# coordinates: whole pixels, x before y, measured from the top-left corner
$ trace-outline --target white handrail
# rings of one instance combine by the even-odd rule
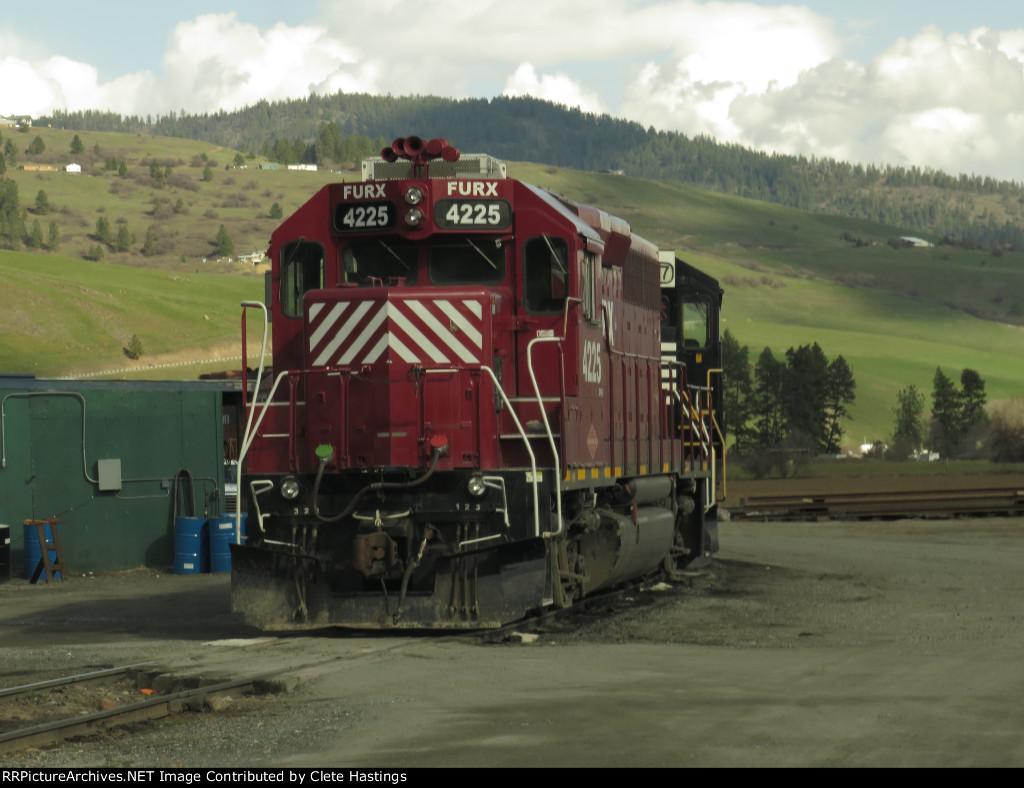
[[[528,343],[527,352],[528,370],[540,412],[552,452],[556,491],[556,509],[558,528],[556,532],[544,531],[543,537],[548,538],[562,535],[564,525],[562,515],[560,488],[561,467],[558,452],[540,392],[532,361],[532,351],[535,344],[539,342],[562,342],[564,337],[536,337]]]
[[[259,389],[264,371],[269,327],[269,317],[266,305],[260,301],[244,301],[240,303],[243,310],[243,335],[244,333],[245,309],[249,307],[257,307],[261,309],[263,318],[263,335],[260,359],[260,363],[254,388],[242,444],[238,459],[236,484],[238,490],[242,491],[243,463],[254,434],[251,430]],[[242,544],[241,531],[241,508],[236,500],[235,525],[235,540],[237,544]],[[247,348],[243,348],[243,371],[247,364]],[[272,397],[273,391],[264,406],[264,414]],[[262,531],[262,522],[259,523]],[[260,427],[258,421],[256,428]]]
[[[528,452],[531,464],[534,505],[534,536],[540,536],[539,515],[539,498],[537,476],[537,466],[535,456],[526,433],[521,424],[506,394],[500,384],[492,368],[481,364],[480,369],[487,372],[491,379],[495,388],[508,410]]]

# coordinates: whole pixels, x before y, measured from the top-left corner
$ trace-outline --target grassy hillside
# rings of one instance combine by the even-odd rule
[[[956,380],[964,367],[976,369],[986,381],[990,400],[1024,394],[1024,333],[1019,316],[1024,310],[1024,260],[1016,253],[1002,255],[949,247],[894,249],[885,242],[904,233],[902,229],[720,195],[689,186],[527,164],[509,164],[510,175],[597,206],[629,220],[635,231],[718,277],[725,288],[725,325],[749,349],[753,361],[766,345],[781,356],[788,347],[819,342],[828,356],[844,355],[857,380],[857,399],[846,427],[847,444],[886,438],[891,428],[896,391],[912,383],[927,394],[937,365]],[[38,158],[78,159],[91,168],[83,177],[8,171],[19,183],[22,204],[30,208],[40,187],[46,190],[53,212],[39,219],[62,221],[60,254],[0,252],[0,302],[5,326],[0,331],[0,369],[50,375],[128,366],[121,349],[136,332],[148,356],[213,347],[237,347],[239,300],[262,296],[262,279],[247,266],[202,264],[198,259],[211,251],[219,224],[227,226],[238,250],[263,249],[276,222],[267,216],[271,203],[279,202],[287,216],[325,182],[356,175],[224,169],[235,153],[188,140],[82,132],[87,157],[67,154],[73,133],[41,130],[47,151]],[[89,237],[98,216],[124,220],[140,240],[151,225],[168,246],[162,255],[108,254],[104,264],[74,259],[97,241]],[[147,161],[174,162],[167,184],[152,180]],[[112,154],[133,162],[125,178],[101,167]],[[191,367],[145,373],[157,377],[188,377],[196,372]],[[212,181],[202,181],[202,171],[213,160]],[[187,214],[173,213],[178,198],[186,202]]]
[[[143,363],[187,349],[190,355],[221,357],[229,352],[239,353],[240,301],[263,298],[263,276],[206,272],[188,273],[132,267],[46,255],[0,252],[0,313],[4,316],[0,335],[0,370],[7,372],[31,372],[40,377],[134,367],[123,351],[134,333],[142,341]],[[149,377],[172,378],[181,376],[162,371]]]
[[[37,135],[44,141],[45,151],[35,156],[20,152],[15,167],[8,166],[5,176],[17,182],[27,231],[37,219],[46,240],[50,222],[55,223],[61,236],[56,253],[84,259],[97,244],[103,248],[104,260],[126,264],[194,267],[215,255],[219,226],[224,225],[238,255],[264,250],[278,220],[270,218],[271,207],[277,202],[287,216],[321,186],[338,178],[337,173],[258,169],[258,160],[245,160],[244,169],[234,165],[237,152],[192,140],[101,132],[78,133],[85,150],[76,155],[69,153],[75,132],[32,127],[26,134],[5,130],[4,139],[12,139],[23,152]],[[100,244],[95,235],[98,218],[106,218],[114,235],[124,224],[136,239],[128,252],[116,252],[111,245]],[[62,166],[73,162],[82,165],[82,174],[23,170],[21,166]],[[39,192],[44,191],[50,207],[45,214],[34,210]],[[125,164],[124,174],[105,168],[108,161]],[[153,245],[146,255],[143,251],[147,230],[153,234]],[[153,163],[160,177],[153,177]]]

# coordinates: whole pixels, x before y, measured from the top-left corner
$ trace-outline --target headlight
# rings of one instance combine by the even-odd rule
[[[405,218],[407,223],[412,226],[418,226],[423,221],[424,215],[422,211],[418,208],[411,208],[406,212]]]
[[[290,476],[285,478],[281,481],[280,488],[280,492],[283,498],[287,500],[295,500],[299,495],[301,490],[299,482],[296,478]]]
[[[405,194],[405,201],[410,205],[417,205],[423,200],[423,193],[418,187],[410,187]]]
[[[482,476],[470,476],[470,478],[467,483],[467,487],[470,494],[475,497],[481,497],[486,493],[487,487]]]

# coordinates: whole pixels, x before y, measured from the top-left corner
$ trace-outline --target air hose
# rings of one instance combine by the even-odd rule
[[[430,465],[426,472],[418,478],[407,482],[374,482],[359,490],[344,509],[336,515],[328,516],[321,514],[319,507],[319,490],[324,471],[327,465],[332,459],[331,455],[320,458],[313,489],[313,508],[316,518],[322,522],[329,523],[339,522],[352,514],[360,501],[367,493],[388,490],[405,490],[417,487],[429,480],[435,471],[439,460],[447,453],[448,445],[433,446]]]

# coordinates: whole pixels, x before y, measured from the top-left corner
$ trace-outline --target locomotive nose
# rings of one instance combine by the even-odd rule
[[[474,467],[480,461],[476,431],[480,422],[480,369],[491,356],[489,296],[484,292],[432,290],[430,294],[382,289],[374,293],[360,291],[319,291],[320,299],[308,304],[306,329],[309,378],[307,400],[310,441],[338,446],[337,467],[366,466],[421,466],[430,459],[432,442],[443,436],[449,445],[444,467]]]

